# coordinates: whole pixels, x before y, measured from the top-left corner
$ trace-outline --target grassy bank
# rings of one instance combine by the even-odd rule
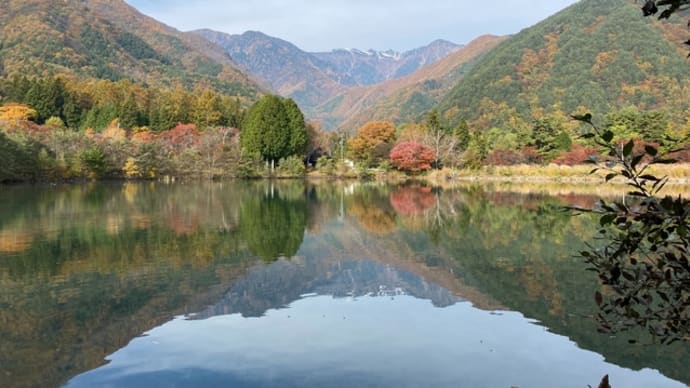
[[[589,165],[568,166],[551,164],[542,166],[536,165],[494,166],[487,166],[474,170],[454,170],[446,169],[429,173],[426,178],[433,183],[480,180],[485,181],[530,182],[547,182],[551,181],[560,182],[604,182],[607,171],[601,170],[593,174],[590,173],[595,166]],[[649,173],[660,177],[667,176],[670,184],[690,184],[690,164],[676,164],[674,165],[656,165],[650,167]]]

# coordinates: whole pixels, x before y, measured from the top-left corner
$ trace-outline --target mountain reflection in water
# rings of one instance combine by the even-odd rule
[[[587,386],[609,373],[615,386],[682,386],[690,381],[687,344],[628,346],[628,337],[611,338],[598,333],[591,317],[596,310],[592,297],[598,282],[572,254],[594,235],[596,220],[585,217],[572,218],[558,210],[567,203],[592,203],[597,197],[565,191],[556,196],[479,186],[444,190],[417,185],[399,186],[288,182],[245,182],[201,185],[114,184],[44,188],[9,187],[0,194],[0,387],[56,386],[68,382],[70,386],[488,386]]]
[[[409,272],[375,262],[350,260],[327,262],[314,257],[303,259],[300,263],[281,260],[251,272],[245,277],[235,282],[220,302],[197,314],[193,314],[193,319],[204,319],[219,315],[225,315],[238,313],[245,317],[261,317],[269,310],[287,307],[293,302],[308,294],[333,296],[337,298],[355,298],[364,296],[392,297],[406,295],[421,299],[429,299],[436,307],[448,307],[461,299],[436,284],[431,284]]]

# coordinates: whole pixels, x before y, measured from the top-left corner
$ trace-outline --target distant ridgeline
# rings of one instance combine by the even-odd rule
[[[518,133],[528,130],[536,119],[547,118],[562,122],[567,121],[572,113],[591,112],[596,117],[624,108],[646,111],[655,110],[662,111],[672,124],[685,125],[688,117],[690,82],[690,65],[685,58],[687,52],[682,46],[688,35],[684,19],[679,16],[663,22],[641,16],[640,4],[624,0],[583,0],[509,39],[490,52],[444,97],[439,106],[445,117],[454,122],[466,119],[481,131],[495,128],[500,132]]]

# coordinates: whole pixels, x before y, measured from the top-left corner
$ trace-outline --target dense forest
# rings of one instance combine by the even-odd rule
[[[75,81],[62,78],[15,78],[0,80],[0,94],[3,104],[0,108],[0,153],[5,161],[0,174],[0,180],[57,180],[77,178],[140,177],[154,178],[160,174],[182,175],[200,168],[192,166],[204,162],[200,159],[205,156],[207,163],[215,163],[215,157],[210,150],[226,140],[228,145],[232,143],[230,139],[242,121],[245,109],[243,99],[218,93],[209,88],[200,88],[190,91],[180,86],[169,89],[158,89],[127,81]],[[208,154],[200,155],[205,146]]]

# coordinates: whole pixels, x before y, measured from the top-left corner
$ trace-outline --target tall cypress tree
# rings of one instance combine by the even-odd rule
[[[301,123],[306,140],[306,130],[303,117],[294,103],[288,104],[282,98],[272,95],[267,95],[258,101],[249,111],[242,125],[241,139],[243,148],[250,152],[258,152],[266,161],[277,161],[283,158],[303,152],[306,142],[300,138],[301,134],[297,130],[293,132],[293,128],[298,129]],[[295,106],[287,109],[287,105]],[[295,134],[298,138],[293,140]]]
[[[306,151],[308,143],[308,137],[305,120],[303,114],[293,99],[286,99],[282,101],[289,120],[290,142],[289,151],[289,155],[296,155],[303,156]]]

